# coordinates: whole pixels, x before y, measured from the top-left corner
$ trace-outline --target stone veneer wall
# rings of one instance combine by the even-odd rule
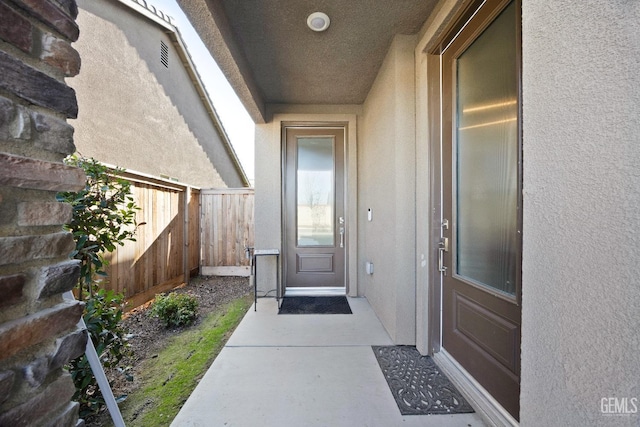
[[[70,401],[75,388],[69,374],[61,368],[67,361],[82,354],[86,343],[86,333],[76,327],[82,313],[82,304],[75,301],[64,301],[62,294],[73,287],[79,275],[79,265],[67,257],[74,247],[73,237],[60,226],[71,219],[71,207],[55,201],[55,193],[62,190],[74,191],[83,188],[85,176],[81,170],[62,165],[62,159],[74,150],[73,129],[65,120],[77,116],[76,94],[63,80],[80,72],[80,57],[70,44],[78,38],[79,30],[75,20],[77,8],[74,0],[0,0],[0,426],[79,426],[84,424],[78,417],[78,404]]]

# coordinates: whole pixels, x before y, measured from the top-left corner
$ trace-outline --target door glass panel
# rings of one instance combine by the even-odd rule
[[[516,288],[517,234],[518,166],[518,101],[515,12],[517,7],[512,3],[464,52],[457,60],[456,75],[456,196],[456,273],[479,284],[513,295]]]
[[[334,205],[335,201],[334,190],[334,137],[312,137],[306,138],[300,137],[297,142],[297,245],[306,247],[313,246],[334,246],[335,239],[334,226]]]

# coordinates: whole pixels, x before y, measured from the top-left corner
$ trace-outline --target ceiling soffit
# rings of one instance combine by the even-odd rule
[[[416,34],[435,6],[436,0],[273,0],[263,1],[241,0],[178,0],[245,104],[248,96],[253,98],[247,108],[260,108],[264,118],[264,104],[360,104],[364,102],[395,34]],[[331,26],[325,32],[314,32],[307,27],[306,20],[309,14],[318,11],[326,13],[331,19]],[[222,41],[227,47],[220,47]]]

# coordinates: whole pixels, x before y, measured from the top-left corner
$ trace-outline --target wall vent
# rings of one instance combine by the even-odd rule
[[[161,43],[161,61],[164,66],[168,68],[168,62],[169,58],[168,53],[168,47],[162,40]]]

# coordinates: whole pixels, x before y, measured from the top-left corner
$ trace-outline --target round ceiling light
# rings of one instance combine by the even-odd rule
[[[307,20],[307,24],[310,29],[317,32],[325,31],[329,27],[330,23],[330,19],[325,13],[321,12],[314,12],[308,16]]]

